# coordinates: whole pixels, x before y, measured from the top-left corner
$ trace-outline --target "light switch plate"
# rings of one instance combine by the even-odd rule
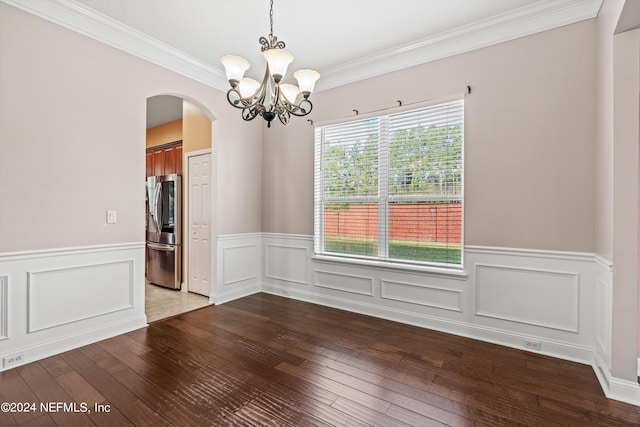
[[[115,224],[117,221],[117,211],[113,210],[108,210],[107,213],[107,223],[110,224]]]

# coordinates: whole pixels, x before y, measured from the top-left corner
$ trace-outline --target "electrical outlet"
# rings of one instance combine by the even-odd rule
[[[530,341],[525,341],[524,344],[525,348],[532,350],[540,351],[541,349],[541,344],[540,342]]]
[[[3,367],[5,368],[16,365],[21,364],[24,362],[25,358],[24,354],[17,354],[15,355],[3,358]]]

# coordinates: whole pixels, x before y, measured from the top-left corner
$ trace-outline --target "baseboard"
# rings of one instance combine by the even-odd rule
[[[234,288],[228,291],[222,290],[224,291],[213,296],[216,305],[225,303],[248,296],[253,294],[260,293],[262,289],[260,284],[253,283],[248,285]]]
[[[636,381],[630,381],[612,377],[609,370],[601,357],[596,353],[593,363],[593,368],[600,383],[606,397],[612,399],[620,401],[637,406],[640,406],[640,384]],[[638,363],[640,364],[640,358]]]
[[[53,340],[29,346],[15,348],[10,351],[0,355],[0,360],[6,357],[19,354],[24,355],[23,362],[14,364],[9,367],[0,366],[0,372],[6,370],[42,359],[87,345],[145,327],[147,326],[147,319],[146,315],[142,315],[109,324],[102,327],[84,331],[80,333],[58,338]]]
[[[611,399],[617,400],[634,405],[640,406],[640,386],[637,382],[624,380],[615,378],[611,378],[609,392],[605,395]]]
[[[300,290],[293,290],[287,287],[269,284],[264,284],[262,292],[279,296],[285,296],[290,298],[383,319],[442,332],[522,350],[530,351],[541,354],[585,364],[590,364],[592,360],[594,349],[590,347],[520,334],[515,332],[457,321],[440,317],[432,316],[359,302],[343,298],[338,298]],[[528,350],[522,346],[525,341],[535,341],[540,343],[541,351]]]

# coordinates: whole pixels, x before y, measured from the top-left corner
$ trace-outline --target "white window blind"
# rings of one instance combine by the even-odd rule
[[[319,254],[427,264],[449,267],[462,265],[463,229],[462,213],[463,201],[463,162],[464,108],[462,99],[421,109],[332,125],[317,127],[315,133],[315,251]]]

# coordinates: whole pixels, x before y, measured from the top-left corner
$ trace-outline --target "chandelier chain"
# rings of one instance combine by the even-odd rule
[[[270,0],[270,39],[273,40],[273,0]]]
[[[259,42],[261,45],[261,49],[263,52],[270,49],[284,49],[286,46],[283,41],[278,41],[277,37],[273,35],[273,0],[270,0],[270,32],[268,37],[260,37]]]

